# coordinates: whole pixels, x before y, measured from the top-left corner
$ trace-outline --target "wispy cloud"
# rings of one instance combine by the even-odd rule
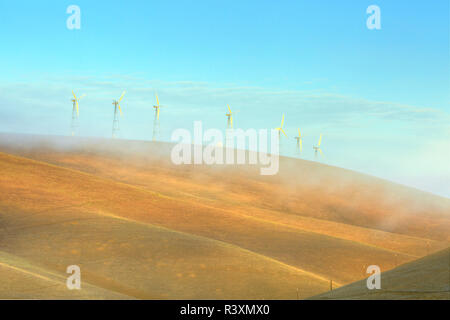
[[[281,112],[288,114],[290,118],[301,122],[305,118],[310,124],[331,122],[337,125],[357,125],[360,118],[412,122],[421,126],[448,125],[450,115],[444,111],[428,106],[413,106],[390,102],[370,100],[327,92],[323,90],[275,90],[268,88],[244,86],[238,86],[231,84],[214,85],[206,82],[149,80],[137,75],[108,75],[100,78],[93,76],[54,77],[47,76],[45,81],[8,83],[0,84],[0,101],[3,113],[14,112],[15,116],[31,107],[50,111],[66,109],[72,89],[89,94],[84,103],[89,106],[87,113],[102,110],[101,103],[106,104],[121,94],[122,90],[127,90],[127,104],[132,108],[146,108],[153,103],[155,91],[159,93],[162,98],[171,108],[166,111],[170,114],[183,116],[190,115],[194,116],[200,112],[204,114],[211,110],[215,112],[223,109],[227,103],[242,111],[241,118],[252,118],[257,112],[258,124],[262,124],[262,119],[270,119]]]
[[[110,136],[113,112],[112,100],[118,98],[124,89],[128,91],[123,101],[124,116],[121,120],[122,137],[134,139],[149,139],[152,126],[154,95],[157,91],[162,104],[167,106],[161,115],[163,137],[169,141],[171,131],[177,128],[191,128],[193,120],[203,120],[206,127],[225,128],[225,118],[226,104],[230,104],[234,110],[240,110],[235,119],[236,125],[243,128],[270,128],[279,124],[282,112],[286,114],[286,131],[293,136],[299,127],[306,133],[305,146],[315,143],[319,133],[324,133],[324,151],[327,157],[321,161],[365,172],[432,191],[450,196],[450,181],[444,186],[441,178],[443,173],[449,175],[446,154],[438,151],[450,138],[450,115],[445,111],[425,105],[416,106],[386,101],[373,101],[359,97],[346,96],[318,89],[283,90],[268,88],[236,85],[232,83],[220,84],[190,81],[172,81],[150,80],[139,74],[123,75],[110,74],[102,77],[73,75],[68,77],[46,75],[44,79],[31,81],[0,83],[0,131],[9,131],[52,134],[68,134],[71,115],[71,90],[75,90],[77,94],[88,94],[80,105],[80,129],[84,135]],[[295,147],[293,139],[288,139],[283,151],[290,156]],[[312,154],[306,151],[303,157],[312,159]],[[436,181],[436,189],[432,188],[432,181]]]

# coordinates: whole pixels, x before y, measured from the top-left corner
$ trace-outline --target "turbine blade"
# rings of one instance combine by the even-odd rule
[[[155,93],[157,102],[158,107],[159,105],[159,100],[158,95],[159,94]]]
[[[227,104],[230,115],[232,113],[229,105]]]
[[[323,153],[321,149],[320,148],[318,149],[321,155],[323,155]]]
[[[302,152],[302,141],[303,140],[299,139],[300,148],[300,152]]]
[[[281,126],[280,126],[282,129],[284,122],[284,113],[282,116]]]
[[[320,147],[322,139],[322,134],[320,134],[319,142],[318,143],[318,147]]]
[[[160,108],[157,108],[157,120],[159,120]]]
[[[119,103],[121,101],[123,97],[126,92],[127,91],[123,91],[123,92],[118,101]]]
[[[75,100],[77,100],[77,98],[73,90],[72,93],[74,97]]]
[[[81,100],[84,96],[85,98],[86,94],[81,95],[78,99],[79,100]]]
[[[230,114],[230,125],[232,129],[233,127],[233,118]]]
[[[121,116],[123,116],[123,115],[120,104],[118,104],[118,108],[120,112]]]
[[[287,135],[283,129],[281,127],[280,129],[287,138]]]
[[[300,138],[301,136],[300,129],[298,127],[298,132]]]
[[[78,99],[76,102],[77,118],[79,115],[79,108]]]

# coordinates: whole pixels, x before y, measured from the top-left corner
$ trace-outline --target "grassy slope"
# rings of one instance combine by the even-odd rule
[[[340,288],[330,292],[313,297],[312,299],[439,299],[450,300],[450,248],[449,248],[406,264],[389,271],[381,272],[381,289],[377,290],[367,290],[366,280],[359,281]]]
[[[57,299],[127,299],[131,298],[122,294],[92,285],[83,281],[82,284],[82,290],[68,290],[66,286],[67,274],[51,272],[43,268],[38,267],[34,264],[24,259],[0,251],[0,273],[1,277],[0,286],[0,299],[46,299],[50,298]]]
[[[163,227],[178,231],[182,236],[192,236],[233,248],[239,258],[230,257],[230,265],[235,265],[243,253],[262,259],[274,270],[285,268],[299,273],[297,281],[293,275],[276,277],[276,283],[249,293],[249,283],[244,281],[246,275],[256,273],[242,268],[233,271],[236,282],[242,283],[241,291],[228,289],[215,295],[201,283],[210,282],[210,273],[216,273],[215,269],[200,273],[188,291],[181,293],[181,280],[164,275],[160,277],[156,271],[137,264],[136,270],[145,270],[159,278],[168,280],[177,292],[168,293],[169,297],[215,298],[220,297],[269,297],[261,291],[275,292],[270,297],[292,297],[296,287],[301,287],[300,297],[311,296],[310,292],[327,290],[326,279],[332,279],[342,285],[363,278],[366,265],[377,264],[384,270],[447,246],[449,219],[444,213],[448,199],[438,198],[376,179],[313,163],[282,159],[279,176],[262,178],[255,173],[255,168],[233,169],[174,167],[156,156],[148,157],[148,153],[129,149],[130,143],[123,143],[120,148],[124,154],[104,148],[75,145],[68,151],[62,152],[40,147],[40,151],[14,148],[2,146],[3,150],[56,165],[52,166],[2,154],[2,172],[6,173],[0,182],[0,208],[3,213],[0,227],[6,224],[9,230],[18,225],[28,230],[37,230],[45,220],[46,228],[55,220],[52,227],[59,235],[63,217],[76,222],[81,214],[86,221],[81,233],[87,235],[98,230],[109,235],[99,241],[121,237],[109,229],[110,221],[92,225],[97,218],[127,221],[122,230],[134,230],[136,223],[147,228]],[[66,252],[41,233],[37,235],[31,233],[29,240],[38,239],[48,246],[48,256],[53,256],[56,249]],[[129,295],[137,297],[167,297],[150,289],[159,286],[147,282],[144,290]],[[26,235],[19,235],[13,243],[23,243],[22,254],[28,257],[33,246],[26,245]],[[118,269],[117,273],[125,275],[116,286],[132,283],[129,272]],[[101,284],[106,279],[99,279],[99,271],[92,271],[91,278]],[[261,275],[253,283],[254,287],[269,280]],[[217,256],[204,265],[209,267],[223,260]],[[17,253],[20,247],[10,246],[10,252]],[[340,188],[330,188],[329,178]],[[221,279],[233,279],[230,274],[222,274]],[[35,256],[33,261],[40,264],[42,257]],[[66,230],[63,234],[77,234],[74,230]],[[179,243],[171,243],[169,247],[179,248]],[[54,264],[51,268],[62,268],[62,265]],[[68,240],[63,238],[59,241],[64,245]],[[72,247],[80,246],[81,242],[75,242]],[[386,196],[394,193],[398,197],[394,198]],[[127,289],[122,288],[119,292],[127,293]],[[67,209],[71,214],[62,215]],[[293,166],[295,170],[284,170]]]
[[[121,216],[117,216],[103,204],[118,196],[125,207],[139,206],[141,200],[144,208],[159,200],[128,186],[117,184],[73,171],[7,155],[0,154],[0,168],[3,175],[0,185],[0,199],[2,215],[1,251],[19,256],[43,268],[63,272],[68,265],[76,264],[81,267],[83,280],[90,284],[136,298],[187,298],[191,299],[224,298],[241,299],[245,298],[266,299],[296,298],[296,287],[302,287],[302,296],[323,291],[327,286],[327,281],[291,266],[223,242],[173,231],[146,223],[140,223]],[[43,190],[42,185],[46,185],[48,189]],[[25,285],[18,283],[19,288]]]

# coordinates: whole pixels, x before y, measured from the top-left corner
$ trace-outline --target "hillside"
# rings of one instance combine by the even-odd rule
[[[386,299],[392,300],[399,299],[437,299],[450,300],[450,248],[449,248],[401,266],[389,271],[381,273],[381,289],[377,290],[367,290],[366,280],[359,281],[320,295],[310,298],[313,299]]]
[[[337,287],[364,278],[366,266],[377,263],[384,271],[447,247],[450,233],[450,200],[346,170],[298,159],[280,158],[280,174],[273,176],[260,176],[258,166],[174,166],[169,159],[170,145],[161,143],[1,134],[0,139],[0,256],[0,263],[15,265],[10,259],[20,259],[38,269],[65,277],[65,267],[75,263],[81,267],[84,281],[94,288],[106,290],[99,297],[114,298],[113,294],[134,298],[155,299],[295,299],[299,287],[299,298],[311,297],[327,290],[331,279]],[[21,297],[21,291],[2,292],[0,286],[0,297]],[[18,277],[17,284],[9,286],[20,288],[22,280]]]

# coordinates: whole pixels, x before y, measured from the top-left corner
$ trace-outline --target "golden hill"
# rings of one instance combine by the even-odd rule
[[[2,134],[0,142],[0,263],[24,268],[10,260],[19,259],[43,272],[31,271],[42,276],[49,272],[65,278],[65,267],[77,263],[81,268],[83,281],[93,288],[93,296],[101,288],[100,298],[115,298],[119,296],[154,299],[295,299],[298,287],[300,299],[327,291],[331,278],[337,286],[363,279],[367,265],[376,264],[387,270],[448,246],[450,225],[450,200],[353,172],[308,161],[285,158],[280,158],[280,173],[276,176],[260,176],[257,166],[174,166],[169,157],[170,145],[159,143]],[[0,297],[27,297],[19,276],[13,291],[0,291]],[[81,298],[93,297],[88,293]]]
[[[398,267],[392,270],[381,273],[381,288],[371,290],[367,289],[366,280],[359,281],[320,295],[312,298],[313,299],[387,299],[391,300],[398,299],[437,299],[450,300],[450,249],[446,249],[441,251]]]

